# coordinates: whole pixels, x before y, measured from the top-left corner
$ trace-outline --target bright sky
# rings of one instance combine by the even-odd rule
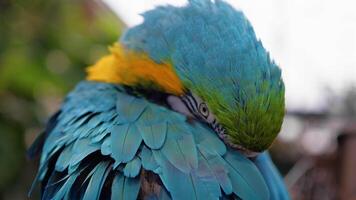
[[[226,0],[231,4],[245,13],[253,25],[258,36],[262,41],[267,50],[269,50],[273,59],[281,66],[286,86],[286,101],[288,109],[295,109],[312,110],[323,108],[325,105],[327,94],[325,88],[330,88],[339,94],[348,84],[356,84],[356,0],[262,0]],[[136,25],[142,22],[142,17],[138,14],[153,8],[156,5],[163,5],[168,3],[174,5],[183,5],[187,2],[183,0],[103,0],[130,26]]]

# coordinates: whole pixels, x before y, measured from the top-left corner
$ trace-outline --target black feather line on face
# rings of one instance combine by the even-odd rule
[[[191,101],[187,98],[181,98],[183,102],[191,113],[193,114],[196,113],[196,110],[194,110],[194,107]]]
[[[190,92],[189,92],[182,96],[181,95],[181,99],[183,103],[184,103],[191,113],[194,116],[199,120],[206,124],[210,127],[219,135],[225,135],[225,129],[221,126],[213,115],[209,110],[207,106],[202,100],[198,99]],[[201,105],[204,105],[206,108],[206,112],[208,113],[206,116],[206,113],[201,113],[199,108],[200,108]],[[208,121],[209,117],[212,118],[213,118],[211,122]]]
[[[219,137],[219,138],[223,140],[225,144],[232,148],[240,151],[248,157],[254,157],[258,155],[258,152],[250,151],[252,150],[247,149],[240,145],[234,144],[231,142],[229,137],[226,133],[226,131],[224,127],[219,123],[214,115],[209,110],[208,106],[198,97],[197,97],[190,92],[189,92],[184,95],[180,97],[181,101],[182,101],[191,113],[197,119],[208,125]],[[208,114],[200,112],[200,106],[204,104],[207,110],[206,111]],[[211,119],[212,117],[212,121],[209,122],[209,118]]]

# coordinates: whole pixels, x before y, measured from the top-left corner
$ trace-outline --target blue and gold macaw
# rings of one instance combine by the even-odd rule
[[[144,23],[127,30],[118,43],[109,48],[111,53],[88,68],[87,80],[80,83],[66,98],[61,108],[49,121],[44,133],[37,140],[30,151],[30,155],[41,151],[40,167],[34,184],[42,183],[42,200],[82,199],[88,200],[110,199],[114,200],[149,199],[203,200],[228,199],[260,200],[289,198],[280,176],[265,151],[271,144],[279,132],[284,114],[284,86],[281,76],[281,71],[271,59],[256,36],[249,22],[241,12],[234,9],[224,1],[191,0],[185,7],[162,6],[143,14]]]

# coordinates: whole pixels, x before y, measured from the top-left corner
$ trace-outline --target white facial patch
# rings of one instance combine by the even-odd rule
[[[168,104],[170,105],[172,109],[185,115],[191,117],[198,119],[206,123],[222,138],[226,138],[225,131],[221,125],[218,122],[215,116],[211,111],[208,106],[201,98],[194,94],[190,93],[180,97],[174,96],[169,96],[167,100]]]

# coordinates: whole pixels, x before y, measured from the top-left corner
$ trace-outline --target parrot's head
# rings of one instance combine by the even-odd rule
[[[98,80],[103,71],[110,71],[110,75],[116,82],[128,85],[139,85],[149,87],[153,86],[161,90],[179,97],[193,115],[197,118],[205,122],[230,146],[241,150],[248,154],[255,154],[268,148],[275,138],[280,130],[284,115],[284,86],[281,76],[281,70],[270,58],[268,53],[257,38],[251,25],[242,12],[236,10],[223,1],[197,0],[192,0],[184,7],[162,6],[143,14],[144,19],[143,23],[127,30],[117,45],[112,48],[113,56],[107,58],[89,69],[89,79]],[[112,67],[119,64],[121,67]]]

